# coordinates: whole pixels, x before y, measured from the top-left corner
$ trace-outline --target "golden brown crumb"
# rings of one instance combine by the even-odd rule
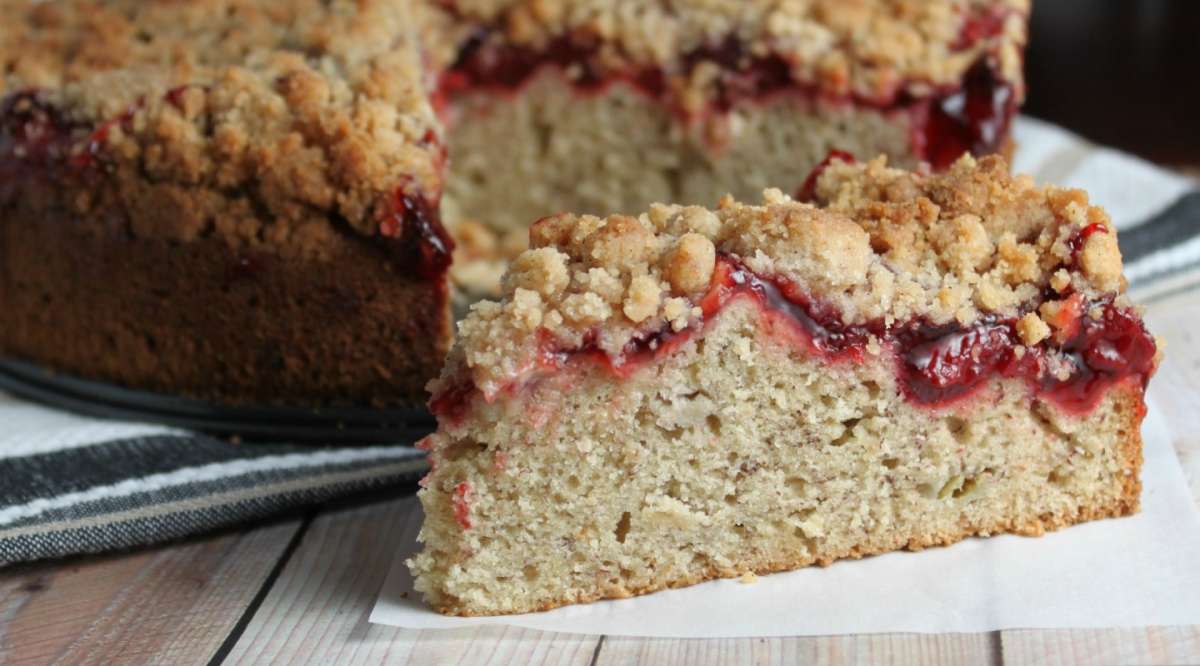
[[[1035,314],[1031,312],[1024,315],[1017,323],[1017,331],[1025,345],[1033,347],[1049,336],[1050,332],[1048,325]]]
[[[866,163],[832,163],[817,181],[815,205],[794,201],[777,190],[766,191],[763,205],[747,205],[726,198],[716,210],[658,204],[641,216],[550,216],[531,229],[531,249],[517,259],[506,281],[506,295],[499,303],[480,304],[460,326],[460,337],[444,375],[453,377],[465,371],[489,394],[535,365],[543,334],[564,348],[578,347],[586,337],[602,350],[617,357],[631,339],[667,326],[676,331],[701,322],[698,300],[709,284],[718,252],[733,256],[760,275],[775,276],[799,285],[813,299],[837,307],[846,323],[895,322],[923,317],[936,325],[954,321],[968,326],[985,314],[1019,318],[1018,330],[1024,344],[1034,346],[1051,335],[1068,336],[1079,315],[1079,303],[1121,293],[1119,253],[1115,233],[1102,209],[1089,205],[1083,192],[1036,186],[1027,177],[1010,175],[1001,157],[962,158],[942,175],[889,169],[883,157]],[[1037,313],[1026,312],[1049,287],[1062,290],[1069,283],[1075,292],[1070,300],[1043,302]],[[1076,259],[1070,240],[1089,224],[1102,224],[1106,233],[1092,233]]]
[[[715,264],[716,254],[715,246],[709,238],[693,232],[688,232],[681,236],[666,258],[665,271],[667,279],[676,293],[685,295],[696,293],[708,287]]]

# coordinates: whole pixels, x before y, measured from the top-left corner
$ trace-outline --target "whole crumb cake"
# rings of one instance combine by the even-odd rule
[[[591,0],[5,0],[0,47],[0,308],[12,324],[0,329],[0,352],[81,376],[226,402],[319,405],[334,403],[418,404],[450,341],[450,305],[497,292],[506,264],[525,248],[529,221],[560,210],[604,214],[642,210],[652,202],[710,203],[726,192],[745,199],[770,186],[792,190],[831,147],[941,169],[964,152],[980,155],[1007,149],[1010,120],[1024,95],[1021,67],[1029,0],[757,0],[750,2]]]
[[[1126,295],[1115,228],[1082,191],[1035,186],[1027,176],[1011,176],[1002,158],[961,158],[942,175],[894,169],[882,158],[862,164],[835,157],[810,182],[803,202],[771,189],[760,206],[723,199],[717,209],[661,204],[638,216],[551,215],[531,227],[531,246],[508,269],[502,300],[477,303],[463,323],[443,374],[431,384],[440,429],[423,442],[433,467],[418,495],[425,509],[422,552],[409,561],[419,592],[439,612],[463,615],[519,613],[605,598],[624,597],[716,578],[766,573],[905,548],[916,549],[1004,532],[1034,535],[1083,521],[1131,514],[1139,508],[1143,393],[1161,355]]]

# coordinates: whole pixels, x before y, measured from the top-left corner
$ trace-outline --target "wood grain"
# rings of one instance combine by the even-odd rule
[[[1120,664],[1125,666],[1178,664],[1183,665],[1200,663],[1200,626],[1081,630],[1024,630],[1003,632],[1001,639],[1003,659],[1006,664],[1084,665]]]
[[[113,663],[204,663],[218,648],[266,580],[300,523],[288,521],[241,533],[198,539],[158,549],[129,554],[77,560],[63,564],[50,563],[0,572],[0,663],[108,664]]]
[[[999,664],[998,636],[994,633],[935,635],[889,634],[846,636],[695,640],[606,638],[596,661],[597,665],[653,664],[657,665],[732,664],[780,665],[785,664],[920,664],[924,665]]]
[[[231,663],[281,664],[304,663],[368,664],[391,663],[476,663],[527,664],[590,663],[599,638],[541,632],[507,627],[484,627],[446,632],[410,630],[369,624],[367,620],[402,536],[416,516],[412,497],[364,507],[327,512],[315,519],[228,657]]]

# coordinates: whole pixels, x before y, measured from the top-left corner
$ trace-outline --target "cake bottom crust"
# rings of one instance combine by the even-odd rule
[[[955,533],[930,533],[860,546],[844,551],[818,554],[815,558],[768,560],[745,562],[735,567],[712,567],[697,574],[659,581],[653,584],[636,587],[615,587],[592,595],[564,596],[506,614],[541,612],[569,605],[598,601],[629,598],[664,590],[686,587],[709,581],[727,578],[736,578],[750,574],[763,575],[791,571],[814,565],[825,567],[839,560],[856,559],[902,550],[919,551],[927,548],[948,546],[972,537],[987,537],[1006,533],[1033,537],[1089,521],[1135,515],[1140,509],[1138,491],[1110,504],[1081,508],[1075,515],[1047,513],[1026,522],[1000,521],[988,526],[968,529]],[[459,606],[435,605],[434,609],[440,614],[467,617],[491,616],[495,613],[477,611]]]
[[[351,405],[419,406],[426,400],[425,384],[438,370],[451,338],[446,279],[430,281],[402,273],[380,247],[364,239],[339,235],[322,258],[284,257],[268,248],[237,251],[219,237],[183,241],[133,237],[119,220],[87,219],[23,209],[19,203],[0,212],[0,309],[6,320],[0,331],[0,354],[38,363],[59,371],[127,387],[234,404],[306,406]]]

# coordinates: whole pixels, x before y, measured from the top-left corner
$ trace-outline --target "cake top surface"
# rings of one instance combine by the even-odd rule
[[[69,0],[51,3],[28,0],[1,0],[5,23],[0,29],[0,92],[12,96],[36,90],[37,104],[49,106],[81,144],[97,143],[107,158],[139,169],[149,180],[225,192],[248,186],[279,219],[298,219],[303,209],[333,211],[364,232],[375,232],[374,209],[384,195],[401,185],[439,193],[439,129],[426,93],[426,79],[407,3],[381,0]]]
[[[650,0],[443,0],[440,4],[459,17],[495,28],[510,43],[537,49],[563,37],[597,46],[600,60],[619,70],[631,62],[678,69],[682,60],[701,53],[735,68],[756,57],[778,56],[786,63],[795,82],[818,87],[823,93],[888,102],[901,92],[920,96],[959,83],[964,73],[985,53],[994,54],[1003,78],[1018,84],[1030,0]],[[687,85],[697,87],[718,75],[714,67],[696,67]]]
[[[1089,304],[1115,298],[1125,303],[1121,259],[1110,218],[1079,190],[1035,186],[1029,176],[1011,176],[1002,157],[962,158],[942,175],[890,169],[882,157],[866,163],[832,161],[815,180],[813,203],[798,202],[776,190],[768,190],[761,206],[723,200],[716,209],[657,204],[640,217],[551,215],[530,228],[531,247],[510,265],[501,302],[478,302],[464,321],[446,373],[467,372],[485,395],[500,389],[529,368],[546,349],[578,349],[591,345],[617,358],[631,341],[667,329],[678,331],[703,324],[700,303],[713,284],[717,264],[724,259],[736,261],[762,277],[792,285],[813,302],[833,307],[845,326],[876,324],[887,328],[912,322],[969,326],[986,317],[1019,318],[1017,328],[1024,344],[1037,345],[1064,324],[1057,311],[1071,296]]]

